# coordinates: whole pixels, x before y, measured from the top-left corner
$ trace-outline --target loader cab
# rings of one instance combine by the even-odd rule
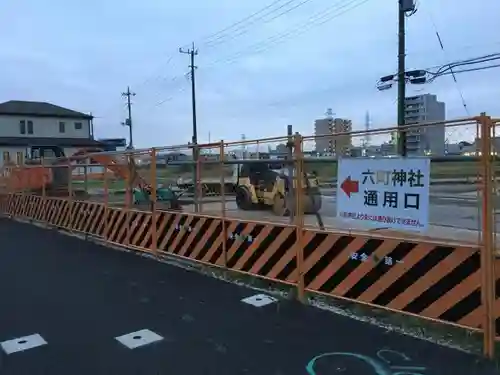
[[[277,174],[275,169],[270,164],[266,163],[257,162],[255,163],[247,163],[238,165],[238,184],[242,184],[242,180],[248,179],[252,185],[258,185],[259,181],[275,181]]]
[[[26,154],[26,160],[32,161],[30,163],[35,163],[40,162],[42,158],[47,159],[51,159],[60,158],[65,156],[64,152],[62,148],[58,146],[33,146],[28,148]]]

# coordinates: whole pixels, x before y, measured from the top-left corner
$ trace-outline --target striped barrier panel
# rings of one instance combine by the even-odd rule
[[[297,264],[297,245],[303,252],[302,274],[306,291],[340,297],[381,307],[477,329],[481,328],[484,311],[481,302],[481,273],[479,248],[472,246],[452,246],[426,241],[402,240],[364,235],[348,235],[306,229],[302,232],[301,243],[297,243],[297,229],[291,225],[253,222],[242,220],[229,220],[199,215],[161,211],[155,213],[115,208],[106,208],[100,203],[71,201],[57,198],[45,198],[14,195],[8,207],[8,214],[44,221],[59,227],[100,237],[109,242],[152,253],[156,252],[180,257],[290,284],[297,284],[299,275]],[[496,260],[496,333],[500,337],[500,260]]]
[[[10,194],[4,193],[0,193],[0,215],[6,215],[8,214],[10,201],[12,199]]]

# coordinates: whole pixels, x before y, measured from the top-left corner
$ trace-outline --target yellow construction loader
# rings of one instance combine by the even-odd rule
[[[282,161],[264,160],[256,160],[254,163],[250,162],[238,165],[237,174],[237,181],[235,189],[236,195],[236,202],[239,209],[246,210],[262,210],[271,208],[276,215],[283,216],[288,216],[294,210],[295,204],[295,196],[297,189],[296,177],[290,176],[290,173],[295,176],[295,171],[286,166]],[[303,197],[303,209],[305,214],[317,214],[321,208],[322,203],[321,194],[316,176],[304,174],[302,177]]]

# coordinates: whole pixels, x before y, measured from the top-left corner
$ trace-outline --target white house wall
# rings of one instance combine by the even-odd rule
[[[5,160],[6,152],[8,152],[10,157],[10,161],[12,162],[17,163],[17,154],[18,152],[22,152],[25,157],[26,148],[22,147],[15,147],[9,146],[11,147],[6,147],[0,146],[0,167],[4,165],[7,160]]]
[[[17,153],[22,152],[24,156],[24,160],[29,157],[28,154],[30,147],[26,147],[0,146],[0,167],[4,165],[5,163],[4,157],[6,152],[9,152],[10,161],[17,164]],[[78,151],[79,151],[85,148],[63,148],[64,155],[68,157],[72,156]]]
[[[10,116],[0,115],[0,137],[47,137],[70,138],[89,138],[90,130],[90,120],[80,119],[66,119],[56,118]],[[20,127],[20,121],[26,120],[26,134],[21,134]],[[27,121],[33,121],[33,134],[28,134]],[[65,123],[65,132],[60,132],[59,125],[60,121]],[[75,123],[82,123],[82,129],[75,129]]]

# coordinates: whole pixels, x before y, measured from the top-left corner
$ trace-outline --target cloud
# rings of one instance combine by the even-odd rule
[[[0,50],[2,99],[44,100],[96,114],[96,133],[102,137],[126,136],[128,131],[120,125],[126,115],[122,93],[128,85],[138,94],[134,99],[135,140],[140,147],[185,143],[191,139],[191,121],[190,84],[185,75],[189,64],[188,56],[178,53],[178,48],[198,40],[197,73],[198,125],[200,139],[239,139],[244,133],[249,139],[283,134],[288,123],[304,134],[312,134],[314,119],[322,116],[327,107],[331,107],[339,116],[351,118],[358,130],[363,128],[365,112],[371,111],[374,126],[388,126],[396,120],[396,90],[378,92],[374,85],[380,76],[393,73],[397,67],[397,2],[350,0],[310,0],[286,14],[285,0],[268,9],[268,16],[248,27],[243,22],[236,28],[209,38],[203,38],[232,24],[269,4],[272,0],[257,0],[250,2],[188,0],[183,2],[92,0],[79,3],[53,0],[50,7],[36,0],[20,0],[1,3]],[[417,14],[407,19],[407,67],[416,69],[441,65],[447,62],[497,51],[500,44],[500,26],[494,16],[500,12],[500,4],[494,0],[479,0],[459,4],[451,0],[427,1],[421,0]],[[494,69],[457,75],[458,85],[449,77],[443,77],[424,87],[408,87],[408,94],[428,92],[437,94],[446,103],[448,118],[464,116],[461,93],[472,115],[483,111],[500,116],[500,74]],[[446,49],[443,53],[435,36],[438,30]],[[455,132],[454,138],[468,137],[470,132]],[[302,0],[293,0],[288,7],[299,4]]]

